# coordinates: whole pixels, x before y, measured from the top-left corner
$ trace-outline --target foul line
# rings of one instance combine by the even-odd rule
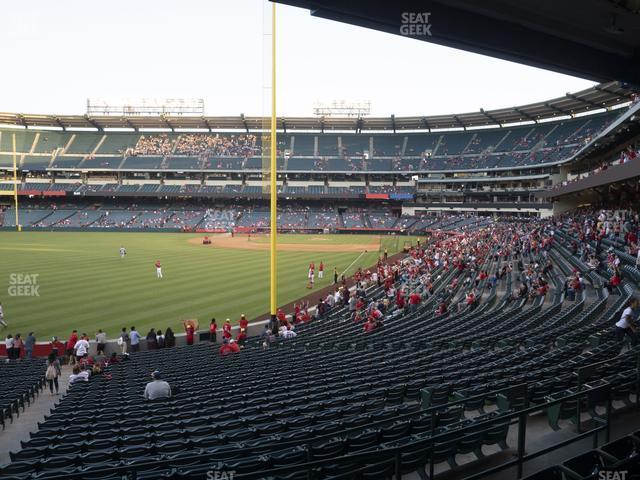
[[[347,267],[345,269],[340,275],[340,277],[346,273],[364,254],[368,252],[366,250],[362,252],[361,252],[357,258]]]

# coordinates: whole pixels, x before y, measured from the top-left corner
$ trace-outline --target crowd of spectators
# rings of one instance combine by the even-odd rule
[[[181,134],[175,139],[170,138],[168,134],[163,134],[143,135],[139,138],[135,146],[125,150],[125,156],[142,155],[167,156],[171,154],[207,157],[248,157],[260,154],[260,147],[256,144],[257,136],[250,134],[227,135],[215,134]]]
[[[256,143],[257,139],[255,135],[251,134],[226,135],[216,134],[181,134],[176,145],[175,153],[181,155],[201,156],[199,155],[218,157],[232,156],[247,157],[260,154],[260,148]]]
[[[126,156],[137,155],[154,155],[163,156],[170,155],[172,152],[174,141],[166,134],[162,133],[163,134],[141,136],[138,140],[135,146],[129,149],[125,153]]]
[[[570,180],[566,180],[555,185],[554,188],[556,189],[576,183],[582,180],[602,173],[613,167],[635,161],[640,157],[640,143],[635,143],[629,145],[611,157],[607,160],[603,160],[598,166],[591,170],[579,174]]]

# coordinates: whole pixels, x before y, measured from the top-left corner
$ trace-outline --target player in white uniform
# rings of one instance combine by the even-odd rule
[[[7,328],[7,324],[4,320],[4,313],[3,308],[1,302],[0,305],[0,326],[1,324],[3,328]]]
[[[121,247],[119,251],[121,259],[122,258],[124,258],[126,254],[127,253],[125,248],[123,247]]]
[[[155,264],[157,276],[158,279],[162,279],[163,277],[161,264],[160,260],[157,260]]]

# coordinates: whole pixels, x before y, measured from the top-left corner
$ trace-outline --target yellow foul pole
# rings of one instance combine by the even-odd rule
[[[276,4],[272,3],[272,42],[271,47],[272,51],[271,74],[271,111],[270,144],[270,309],[272,320],[274,322],[277,310],[277,161],[276,157],[277,151],[276,130],[277,126],[276,113]]]
[[[12,135],[13,159],[13,172],[14,194],[15,218],[15,223],[17,231],[21,231],[19,222],[18,203],[18,192],[17,169],[16,141],[16,136],[14,132]]]

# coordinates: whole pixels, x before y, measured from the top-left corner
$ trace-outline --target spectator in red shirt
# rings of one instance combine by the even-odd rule
[[[613,289],[621,285],[622,281],[621,276],[617,269],[616,269],[607,286],[608,289],[610,294],[613,292]]]
[[[375,330],[377,326],[375,321],[373,317],[370,317],[366,323],[364,324],[363,328],[366,333],[371,332]]]
[[[421,297],[420,296],[417,292],[414,292],[410,294],[409,299],[409,312],[412,313],[416,311],[421,301]]]
[[[119,363],[118,357],[116,352],[112,352],[112,353],[111,357],[107,360],[106,365],[106,366]]]
[[[400,288],[396,293],[396,305],[399,310],[400,310],[404,309],[405,305],[405,297],[403,292]]]
[[[248,328],[248,321],[243,313],[239,321],[239,327],[242,329],[247,330]]]
[[[227,340],[231,339],[231,326],[230,319],[226,319],[225,323],[223,326],[223,338]]]
[[[223,356],[234,353],[236,353],[240,352],[240,348],[236,342],[232,339],[228,340],[225,339],[222,346],[221,346],[219,350],[219,354]]]
[[[231,353],[231,349],[230,348],[228,339],[224,338],[223,343],[219,349],[219,353],[222,357]]]
[[[243,345],[244,343],[247,339],[246,329],[242,328],[241,328],[239,333],[238,334],[236,339],[236,343],[239,345]]]
[[[72,365],[75,364],[75,358],[74,351],[75,345],[78,341],[78,337],[77,330],[73,330],[66,344],[66,355],[69,359],[69,363]]]
[[[185,322],[184,326],[185,326],[186,337],[187,345],[193,345],[194,341],[195,328],[193,324],[189,322]]]
[[[54,336],[51,341],[51,345],[52,353],[53,353],[58,357],[62,357],[64,356],[66,347],[65,344],[59,341],[58,337]]]
[[[231,353],[236,353],[240,352],[240,347],[237,342],[235,342],[232,338],[229,342],[230,349]]]

